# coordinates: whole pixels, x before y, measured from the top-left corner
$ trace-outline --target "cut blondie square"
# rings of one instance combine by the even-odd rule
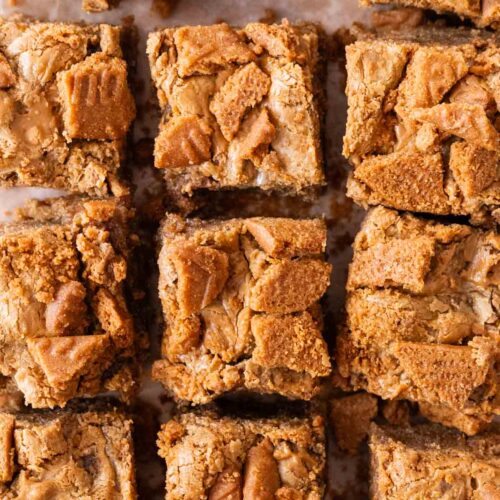
[[[44,499],[115,499],[132,500],[136,498],[135,485],[134,454],[132,440],[132,422],[118,411],[89,411],[69,412],[0,413],[0,496],[5,499],[23,498]]]
[[[498,37],[492,33],[461,29],[418,28],[377,36],[367,35],[347,47],[347,72],[348,117],[343,151],[354,167],[348,183],[348,195],[362,205],[382,205],[395,209],[444,215],[452,214],[469,216],[473,223],[500,223],[500,144],[498,126],[500,99],[500,46]]]
[[[500,0],[360,0],[361,4],[366,6],[378,4],[385,4],[400,5],[425,9],[430,9],[440,13],[451,13],[459,16],[462,18],[469,18],[477,25],[482,27],[489,26],[496,28],[500,26]]]
[[[147,49],[153,78],[163,115],[155,145],[155,166],[164,170],[167,181],[186,194],[198,189],[243,188],[257,187],[266,190],[279,190],[294,194],[303,193],[324,183],[320,137],[320,121],[322,94],[318,76],[322,63],[320,56],[318,30],[311,24],[291,25],[285,20],[280,24],[251,23],[241,29],[234,29],[225,24],[169,28],[150,35]]]
[[[479,437],[466,438],[460,433],[434,425],[424,425],[413,427],[393,427],[372,425],[370,440],[371,462],[371,498],[378,500],[421,498],[463,499],[498,498],[498,489],[500,482],[500,457],[499,453],[500,435],[497,429]]]
[[[177,399],[198,403],[205,403],[228,391],[242,389],[264,393],[276,393],[293,399],[309,399],[318,392],[320,379],[330,373],[330,363],[327,346],[322,336],[322,316],[319,301],[329,286],[331,267],[324,259],[326,240],[326,225],[322,219],[298,220],[279,218],[255,218],[218,221],[186,220],[174,215],[167,215],[160,232],[159,291],[166,323],[162,351],[163,359],[155,362],[152,376],[162,382]]]
[[[326,457],[323,419],[319,416],[261,419],[250,419],[223,417],[207,412],[184,414],[166,423],[160,432],[158,441],[159,453],[165,460],[167,465],[166,500],[242,499],[300,499],[321,500],[325,488],[324,475]]]
[[[134,386],[134,325],[124,297],[129,241],[127,226],[132,212],[117,199],[97,200],[64,198],[39,202],[33,202],[19,212],[17,221],[0,225],[0,377],[10,379],[24,395],[25,402],[37,408],[63,406],[72,398],[94,395],[102,391],[119,390],[126,400]]]
[[[135,104],[127,82],[127,67],[123,57],[121,39],[124,33],[121,28],[108,25],[84,25],[0,20],[0,186],[37,186],[54,188],[97,196],[113,195],[120,196],[129,192],[118,173],[123,153],[124,140],[135,113]]]
[[[402,398],[417,401],[427,417],[445,424],[455,426],[471,434],[477,432],[500,411],[500,397],[498,364],[500,353],[500,235],[494,231],[486,231],[459,224],[448,225],[379,207],[370,212],[355,240],[353,261],[350,266],[347,285],[348,295],[346,304],[347,318],[346,329],[339,335],[337,345],[337,362],[340,373],[357,389],[365,389],[386,399]]]

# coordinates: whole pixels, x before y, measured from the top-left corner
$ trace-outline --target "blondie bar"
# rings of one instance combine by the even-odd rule
[[[439,13],[452,13],[464,18],[472,19],[478,26],[492,26],[497,29],[500,25],[500,0],[360,0],[361,4],[367,6],[377,4],[396,4],[427,9],[431,9]]]
[[[166,423],[160,432],[158,441],[159,453],[165,460],[167,465],[166,500],[241,499],[299,499],[321,500],[324,491],[325,447],[324,425],[321,417],[294,418],[248,419],[223,417],[206,412],[197,414],[185,414]]]
[[[355,240],[353,261],[350,266],[347,287],[347,325],[337,339],[337,360],[339,371],[356,389],[365,389],[386,399],[403,398],[418,402],[426,415],[445,424],[457,426],[466,432],[475,433],[500,411],[500,397],[498,368],[500,337],[500,235],[494,231],[486,231],[459,224],[447,225],[378,207],[370,212]]]
[[[135,115],[135,104],[127,82],[127,67],[122,53],[121,40],[123,33],[121,28],[103,24],[91,26],[55,23],[0,21],[0,186],[42,186],[101,196],[112,194],[120,197],[128,191],[118,175],[125,136]]]
[[[321,89],[318,76],[322,63],[320,56],[318,31],[314,25],[291,25],[285,20],[280,24],[251,23],[241,29],[234,29],[225,24],[169,28],[149,35],[147,49],[153,78],[163,115],[155,145],[155,166],[164,170],[168,182],[187,194],[200,188],[214,189],[258,187],[265,190],[280,190],[297,194],[324,183],[320,137]]]
[[[346,90],[349,108],[343,153],[355,167],[348,182],[348,195],[363,206],[380,204],[392,208],[426,213],[468,215],[474,223],[500,223],[500,141],[497,129],[500,103],[500,67],[497,60],[500,46],[498,37],[492,33],[461,29],[418,28],[377,36],[367,34],[346,48],[348,78]]]
[[[371,488],[371,498],[378,500],[421,498],[463,499],[498,498],[498,489],[500,482],[500,459],[499,450],[500,440],[498,430],[477,438],[467,438],[455,431],[448,430],[436,425],[427,425],[398,428],[372,425],[370,439],[372,483]]]
[[[102,411],[66,412],[67,411],[27,413],[22,414],[0,413],[0,496],[4,499],[73,499],[132,500],[136,498],[135,485],[134,457],[132,439],[132,422],[116,411]]]
[[[17,221],[0,226],[0,378],[10,379],[24,395],[26,402],[37,408],[44,407],[63,406],[72,397],[93,395],[101,391],[119,390],[126,399],[133,387],[134,327],[124,296],[124,284],[127,277],[127,262],[129,241],[127,229],[131,211],[116,199],[98,200],[64,198],[40,202],[33,202],[19,212]]]
[[[166,325],[162,349],[163,359],[155,362],[152,376],[162,382],[179,399],[203,404],[225,392],[240,388],[265,393],[277,393],[291,398],[310,399],[319,389],[319,380],[330,373],[330,362],[327,347],[322,335],[322,313],[318,302],[329,286],[331,267],[324,259],[326,240],[326,225],[322,219],[300,220],[277,218],[255,218],[218,221],[187,220],[168,214],[160,232],[159,289]]]

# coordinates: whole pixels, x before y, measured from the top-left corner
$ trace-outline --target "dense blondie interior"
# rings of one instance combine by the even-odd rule
[[[233,498],[257,499],[263,498],[321,500],[324,490],[325,448],[323,419],[318,416],[303,418],[249,419],[222,417],[207,413],[185,414],[164,424],[158,439],[159,453],[167,463],[166,500],[195,500]]]
[[[168,215],[159,234],[161,249],[158,262],[160,271],[159,291],[166,323],[162,351],[164,359],[154,362],[153,377],[161,381],[177,398],[203,404],[225,392],[241,388],[264,393],[276,393],[292,398],[309,399],[319,391],[319,378],[330,374],[330,362],[327,347],[322,335],[322,313],[318,302],[329,286],[331,267],[324,259],[326,240],[326,225],[322,219],[298,220],[279,218],[255,218],[218,221],[186,220],[174,215]]]
[[[347,287],[347,324],[337,341],[337,361],[340,373],[357,389],[365,389],[386,399],[403,398],[418,402],[423,413],[434,420],[457,427],[471,434],[477,432],[500,411],[500,396],[498,374],[500,311],[499,271],[500,267],[500,235],[494,231],[486,231],[459,224],[447,225],[378,207],[370,212],[355,240],[353,261],[350,266]]]
[[[497,498],[500,478],[499,436],[498,429],[476,438],[466,438],[458,432],[444,429],[436,425],[425,425],[413,427],[393,427],[372,425],[370,440],[372,482],[371,489],[371,497],[375,500],[395,500],[411,498],[445,498],[449,499],[468,498]]]
[[[0,186],[42,186],[101,196],[126,194],[128,190],[118,175],[125,136],[135,115],[135,104],[127,82],[127,67],[122,53],[121,40],[124,29],[104,24],[92,26],[65,24],[0,20],[0,165]]]
[[[5,499],[84,499],[115,499],[132,500],[136,498],[135,485],[134,457],[132,439],[132,422],[116,411],[90,411],[70,412],[65,411],[12,414],[0,412],[0,496]]]
[[[348,195],[362,205],[382,205],[396,209],[437,214],[468,215],[474,223],[500,222],[500,142],[498,133],[500,69],[498,62],[499,41],[496,34],[464,29],[419,28],[372,37],[368,35],[347,47],[347,72],[348,118],[343,151],[354,167],[348,183]]]
[[[317,72],[321,66],[318,32],[313,24],[291,25],[286,20],[279,24],[251,23],[241,29],[234,29],[225,24],[171,28],[151,34],[148,40],[148,52],[153,80],[163,114],[155,147],[155,167],[164,169],[167,181],[187,194],[196,189],[242,188],[257,187],[266,190],[280,190],[293,193],[299,193],[324,183],[320,142],[320,108],[321,94]]]
[[[124,286],[127,275],[127,260],[130,243],[127,228],[132,212],[116,199],[96,200],[73,198],[34,202],[19,212],[17,221],[0,225],[0,377],[15,383],[24,396],[26,402],[36,408],[62,406],[73,397],[93,395],[101,391],[119,390],[125,398],[129,396],[133,387],[134,326],[125,301]]]

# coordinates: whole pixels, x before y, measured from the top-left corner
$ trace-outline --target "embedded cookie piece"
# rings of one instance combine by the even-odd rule
[[[5,498],[116,498],[132,500],[136,498],[134,459],[132,436],[132,422],[118,411],[89,410],[81,412],[58,411],[53,413],[0,413],[0,497]]]
[[[133,388],[134,328],[132,318],[128,311],[124,294],[129,248],[128,223],[132,213],[117,199],[96,199],[64,198],[31,203],[19,211],[17,221],[0,226],[0,346],[2,354],[0,361],[0,372],[23,393],[26,402],[36,408],[63,406],[72,398],[92,395],[109,390],[119,390],[127,400]]]
[[[500,239],[496,231],[486,231],[459,224],[446,225],[379,207],[370,212],[355,240],[353,258],[348,275],[347,322],[346,329],[338,336],[337,359],[340,373],[356,389],[365,389],[386,399],[403,398],[418,402],[426,415],[444,424],[456,426],[468,433],[476,432],[500,412],[500,393],[498,381],[500,310],[499,270],[500,262]]]
[[[368,35],[347,47],[347,73],[348,118],[343,151],[354,167],[348,183],[348,194],[361,205],[381,205],[402,210],[440,214],[468,215],[474,224],[500,222],[500,137],[496,127],[499,109],[498,90],[500,67],[497,62],[500,45],[496,35],[472,30],[421,28],[383,34],[377,37]]]
[[[108,10],[115,6],[119,3],[119,0],[82,0],[82,8],[84,11],[92,13],[101,12]]]
[[[41,186],[98,196],[114,195],[121,196],[128,193],[128,189],[119,176],[124,140],[135,114],[135,104],[128,85],[127,70],[121,47],[124,29],[104,24],[91,26],[57,23],[23,22],[0,20],[0,186]]]
[[[326,457],[323,419],[318,416],[299,418],[248,419],[223,417],[211,412],[185,413],[164,424],[159,434],[158,444],[160,456],[164,458],[167,466],[166,489],[166,500],[188,500],[219,499],[225,498],[244,499],[270,498],[284,499],[307,498],[313,500],[321,500],[325,488],[324,477]]]
[[[290,25],[286,20],[278,25],[251,23],[241,29],[234,29],[225,24],[171,28],[151,34],[148,40],[148,52],[153,81],[157,89],[160,105],[164,113],[155,145],[155,166],[164,170],[167,181],[186,194],[198,189],[243,188],[258,187],[262,189],[301,193],[324,184],[320,138],[320,87],[318,75],[321,66],[318,32],[313,25]]]
[[[228,391],[244,389],[265,393],[277,393],[290,398],[309,399],[318,392],[320,378],[330,374],[330,363],[327,347],[322,335],[322,319],[319,301],[329,286],[331,267],[324,259],[326,240],[326,225],[321,219],[299,220],[276,218],[256,218],[219,221],[186,220],[174,215],[167,215],[160,232],[159,292],[166,324],[162,351],[163,359],[154,363],[153,374],[176,398],[198,404],[207,402]]]
[[[499,438],[498,429],[477,438],[466,438],[461,434],[436,425],[423,425],[412,427],[372,426],[370,437],[371,465],[371,494],[374,499],[427,498],[494,498],[498,496],[498,486],[500,479],[500,458],[498,452]]]

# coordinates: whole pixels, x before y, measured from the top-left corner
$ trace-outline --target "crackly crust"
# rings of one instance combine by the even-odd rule
[[[129,249],[128,224],[132,212],[118,199],[99,199],[64,198],[55,200],[33,201],[17,212],[17,221],[0,225],[0,287],[2,291],[0,303],[0,373],[14,383],[23,394],[26,402],[37,408],[63,406],[73,397],[93,395],[101,391],[118,390],[127,399],[133,389],[134,325],[125,300],[124,286],[127,275],[127,262]]]
[[[370,212],[355,240],[353,261],[349,269],[346,329],[339,335],[337,346],[337,360],[340,372],[356,388],[362,388],[388,399],[403,398],[434,406],[434,419],[449,425],[455,425],[470,433],[474,429],[466,423],[466,415],[487,422],[499,411],[498,359],[499,355],[500,297],[499,286],[500,241],[498,233],[456,224],[445,225],[379,207]],[[452,412],[462,414],[462,418],[450,418]],[[436,406],[444,407],[440,413]]]
[[[128,86],[126,65],[122,55],[121,39],[124,33],[122,28],[106,25],[80,25],[0,20],[0,99],[2,111],[0,115],[0,186],[41,186],[100,196],[112,194],[118,196],[126,194],[128,189],[118,175],[123,148],[123,142],[135,113],[134,101]]]
[[[500,477],[499,438],[498,429],[476,438],[466,438],[461,434],[436,425],[424,425],[413,427],[393,427],[372,425],[370,436],[371,464],[372,481],[371,488],[372,499],[427,498],[493,498],[497,496]]]
[[[323,418],[316,416],[301,418],[247,419],[224,417],[207,412],[197,414],[187,413],[170,421],[163,426],[158,439],[159,453],[167,463],[166,499],[200,500],[211,498],[242,498],[242,490],[245,498],[271,498],[284,499],[306,498],[312,500],[321,499],[324,491],[325,442]],[[232,496],[221,496],[222,483],[230,484]]]
[[[319,53],[320,37],[314,24],[292,25],[285,20],[280,24],[251,23],[240,29],[234,29],[225,24],[171,28],[148,35],[148,52],[153,80],[156,87],[161,108],[164,112],[155,149],[155,166],[164,169],[167,180],[186,194],[200,188],[214,189],[258,187],[262,189],[300,193],[324,183],[320,142],[320,111],[321,89],[317,74],[322,64]]]
[[[116,498],[132,500],[136,498],[134,460],[132,438],[132,422],[118,411],[89,411],[73,412],[61,411],[49,413],[0,413],[0,495],[5,499],[34,497],[39,498],[98,498],[107,499]]]
[[[354,166],[348,185],[348,194],[362,205],[382,205],[397,209],[438,214],[468,215],[474,223],[498,223],[500,215],[500,139],[496,129],[500,101],[498,91],[500,68],[497,63],[500,47],[497,35],[477,31],[428,28],[399,31],[374,37],[367,35],[346,48],[348,79],[346,90],[349,107],[343,153]]]
[[[206,402],[227,391],[244,388],[259,392],[278,393],[293,398],[310,399],[319,390],[319,378],[331,372],[326,344],[322,337],[321,313],[318,302],[329,285],[331,266],[324,261],[326,226],[321,219],[303,220],[268,218],[236,219],[224,221],[185,220],[170,214],[164,222],[159,236],[161,248],[159,259],[160,276],[159,291],[166,323],[162,349],[163,359],[154,363],[153,376],[162,382],[177,398],[197,403]]]

